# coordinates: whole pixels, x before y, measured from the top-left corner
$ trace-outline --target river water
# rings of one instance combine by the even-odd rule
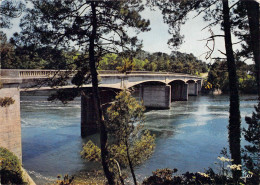
[[[216,162],[220,152],[223,148],[228,146],[228,133],[227,129],[228,121],[229,100],[228,96],[207,96],[189,97],[189,101],[185,102],[173,102],[170,110],[154,110],[146,112],[146,117],[145,128],[149,129],[152,133],[156,134],[156,148],[152,156],[143,164],[136,168],[136,173],[141,177],[151,175],[153,171],[159,168],[177,168],[180,172],[193,171],[203,171],[209,167],[214,167],[214,162]],[[98,135],[93,135],[85,139],[80,138],[80,98],[66,105],[64,105],[58,102],[54,103],[48,102],[44,96],[21,96],[22,143],[23,157],[23,164],[25,168],[37,183],[42,184],[55,180],[58,174],[74,174],[80,171],[96,169],[97,165],[93,163],[82,160],[79,153],[81,151],[82,145],[87,139],[98,141]],[[241,97],[241,107],[242,127],[246,126],[244,118],[251,115],[257,100],[257,96],[251,96],[245,95]]]

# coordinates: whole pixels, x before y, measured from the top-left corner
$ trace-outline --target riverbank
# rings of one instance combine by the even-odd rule
[[[34,181],[27,172],[24,168],[22,168],[22,172],[24,181],[29,185],[36,185],[36,183]]]

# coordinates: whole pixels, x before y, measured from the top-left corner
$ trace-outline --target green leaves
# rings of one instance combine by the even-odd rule
[[[23,182],[22,174],[21,163],[17,157],[13,153],[6,149],[2,147],[0,147],[0,174],[1,179],[0,179],[2,184],[25,184],[24,180]]]
[[[136,140],[132,145],[130,149],[130,155],[133,165],[135,166],[145,161],[152,153],[155,147],[155,135],[151,135],[149,131],[146,130],[140,139]],[[128,165],[127,152],[127,146],[122,142],[119,144],[112,144],[108,146],[109,156],[110,160],[113,161],[113,158],[114,159],[119,162],[120,166],[125,167],[129,166]],[[81,157],[89,161],[94,161],[102,163],[101,162],[101,152],[100,148],[91,141],[88,141],[83,147],[82,151],[81,152]],[[111,168],[114,166],[113,162],[111,162]]]
[[[227,65],[225,61],[219,61],[217,60],[211,65],[210,70],[208,74],[208,78],[207,81],[212,84],[212,88],[215,89],[220,89],[224,92],[228,92],[229,90],[228,83],[229,85],[228,74]],[[249,72],[249,74],[253,72],[252,66],[240,61],[236,61],[237,69],[237,74],[239,81],[239,90],[243,93],[256,93],[257,91],[257,86],[256,81],[254,76],[248,74]]]
[[[80,154],[81,154],[81,157],[88,160],[89,161],[94,161],[101,162],[101,149],[91,141],[88,141],[83,147],[83,149]]]
[[[117,95],[115,100],[112,104],[107,110],[108,119],[107,122],[107,128],[111,135],[116,135],[119,141],[123,140],[124,141],[130,137],[130,135],[134,130],[134,128],[133,124],[136,123],[142,123],[144,119],[144,110],[145,110],[144,106],[139,103],[136,99],[131,96],[130,92],[124,90]]]
[[[132,97],[130,92],[124,90],[119,93],[110,107],[108,107],[106,114],[107,117],[106,122],[106,127],[111,140],[107,148],[109,155],[109,165],[112,170],[118,168],[114,161],[117,161],[121,167],[126,167],[130,166],[129,161],[130,160],[132,166],[135,166],[141,163],[149,157],[152,153],[155,147],[155,135],[151,135],[148,130],[142,131],[142,123],[144,120],[144,111],[145,109],[143,105],[139,103],[136,99]],[[81,153],[82,157],[90,161],[96,161],[101,162],[101,155],[100,148],[91,141],[88,141],[84,146]]]
[[[1,15],[0,23],[0,27],[3,28],[10,28],[12,24],[10,23],[10,19],[12,18],[16,18],[21,16],[23,11],[25,8],[24,4],[20,1],[8,0],[2,0],[0,4],[0,17]]]

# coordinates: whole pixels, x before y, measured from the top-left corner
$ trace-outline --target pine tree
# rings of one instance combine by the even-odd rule
[[[141,45],[137,38],[128,36],[127,31],[130,27],[137,31],[148,31],[149,21],[142,19],[139,13],[144,9],[139,0],[129,1],[110,1],[56,0],[30,0],[32,7],[28,11],[21,23],[22,31],[20,36],[14,38],[14,42],[24,45],[31,45],[43,48],[48,47],[59,50],[63,49],[70,51],[76,48],[81,52],[80,60],[76,60],[77,72],[72,82],[78,87],[89,81],[91,76],[92,92],[96,116],[100,132],[101,154],[103,169],[109,184],[114,184],[114,176],[108,167],[107,132],[104,121],[104,116],[100,101],[99,91],[98,87],[97,68],[98,62],[102,56],[108,53],[112,53],[131,48],[133,49]],[[71,93],[75,96],[79,94],[79,93]]]
[[[11,24],[10,20],[13,18],[17,18],[21,16],[23,11],[25,7],[23,3],[15,0],[2,0],[2,2],[0,4],[0,27],[3,28],[10,28],[12,24]]]
[[[197,16],[204,13],[203,19],[209,22],[208,26],[201,29],[209,28],[216,25],[221,25],[221,29],[223,30],[223,35],[216,35],[212,32],[210,37],[206,39],[208,42],[213,41],[217,37],[224,38],[225,44],[225,52],[226,60],[228,68],[229,84],[230,95],[229,124],[228,128],[229,132],[229,143],[231,156],[234,164],[241,164],[241,158],[240,143],[241,133],[240,128],[241,124],[239,102],[238,86],[238,82],[236,70],[236,62],[235,60],[231,35],[233,26],[232,23],[233,19],[232,15],[232,8],[237,5],[237,2],[233,2],[234,4],[230,5],[228,0],[224,0],[220,1],[216,0],[188,1],[184,0],[180,0],[176,1],[168,1],[164,2],[158,1],[151,1],[161,9],[164,17],[165,22],[169,25],[169,31],[172,35],[172,37],[168,42],[172,47],[177,47],[182,43],[184,38],[181,34],[180,30],[180,26],[185,23],[188,18],[188,14],[193,11],[197,12]],[[241,175],[240,171],[233,171],[233,175],[236,183]],[[207,54],[206,58],[210,58],[211,55],[215,49],[211,49]]]
[[[252,176],[250,179],[249,177],[249,179],[251,183],[255,184],[259,183],[260,165],[260,115],[260,101],[256,107],[255,105],[255,112],[253,112],[252,117],[247,117],[245,118],[247,125],[248,123],[248,128],[244,128],[243,131],[245,140],[250,143],[244,146],[243,157],[246,169]]]

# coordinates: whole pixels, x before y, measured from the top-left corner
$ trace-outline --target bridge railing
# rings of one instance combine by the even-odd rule
[[[178,75],[185,76],[194,76],[196,75],[192,75],[183,73],[179,73],[165,72],[158,72],[144,71],[127,71],[126,74],[147,74],[154,75],[152,74],[157,75],[163,74],[168,75],[173,75],[180,76]]]
[[[1,76],[7,78],[25,78],[42,77],[50,77],[58,74],[62,74],[68,71],[64,70],[48,70],[34,69],[30,70],[24,69],[1,69]]]
[[[72,75],[76,73],[76,71],[58,70],[51,70],[45,69],[47,70],[37,69],[1,69],[0,73],[2,77],[9,78],[25,78],[42,77],[50,77],[61,74],[70,73],[70,75]],[[98,73],[101,74],[119,74],[119,72],[115,70],[99,70]]]
[[[51,77],[56,75],[63,74],[67,72],[66,70],[23,70],[19,71],[19,77],[25,78],[28,77]]]
[[[76,71],[72,72],[70,71],[62,70],[34,69],[1,69],[1,76],[4,78],[41,78],[52,77],[56,75],[58,76],[62,74],[69,73],[70,73],[70,77],[71,76],[76,73]],[[131,75],[143,75],[141,74],[148,75],[172,75],[181,76],[198,77],[198,76],[181,73],[158,72],[144,71],[128,71],[124,73],[121,73],[115,70],[98,70],[98,74],[103,75],[111,75],[115,74],[114,75],[118,74],[118,75],[122,74]]]

